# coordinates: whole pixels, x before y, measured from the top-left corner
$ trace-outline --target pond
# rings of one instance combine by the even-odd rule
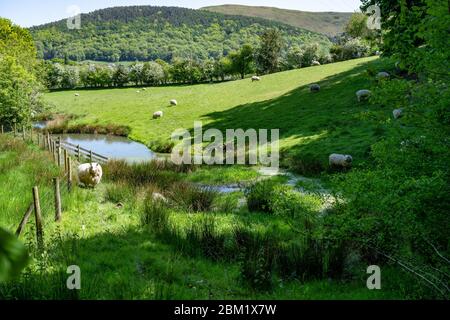
[[[165,157],[152,151],[143,144],[131,140],[125,137],[121,137],[108,135],[90,134],[63,134],[54,136],[61,137],[62,141],[77,145],[81,147],[112,159],[124,160],[128,162],[138,162],[147,161]]]

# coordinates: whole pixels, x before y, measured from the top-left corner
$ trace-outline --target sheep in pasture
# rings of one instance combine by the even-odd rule
[[[403,113],[403,109],[397,109],[393,110],[393,115],[394,119],[398,119],[402,117]]]
[[[319,92],[321,88],[319,84],[312,84],[310,87],[310,91],[313,92]]]
[[[75,93],[75,97],[79,97],[81,95],[79,93]]]
[[[98,163],[86,163],[78,166],[77,172],[78,182],[85,187],[91,187],[93,188],[100,183],[102,176],[103,173],[102,168]]]
[[[137,89],[136,93],[140,93],[139,89],[138,91]]]
[[[260,81],[262,79],[258,76],[252,76],[251,81],[252,79],[252,82],[256,81]]]
[[[379,80],[388,79],[390,78],[390,74],[387,72],[386,72],[382,71],[384,72],[379,72],[376,77],[378,81]]]
[[[321,65],[319,61],[313,60],[311,63],[312,66],[320,66]]]
[[[368,99],[370,96],[371,95],[371,91],[366,89],[362,89],[364,90],[360,90],[356,92],[356,95],[359,102],[364,99]]]
[[[157,119],[163,117],[163,113],[162,111],[158,111],[153,114],[153,119]]]
[[[349,155],[337,154],[331,154],[329,157],[329,164],[331,168],[350,168],[352,165],[353,158]]]
[[[169,102],[171,106],[177,106],[178,104],[177,100],[173,99],[174,100],[170,100],[170,102]]]

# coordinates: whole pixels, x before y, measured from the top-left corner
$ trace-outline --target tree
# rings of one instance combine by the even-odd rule
[[[284,40],[281,33],[278,29],[269,29],[262,34],[260,38],[260,46],[257,58],[258,64],[259,69],[264,73],[272,73],[278,70],[282,50],[284,46]]]
[[[112,76],[112,79],[114,86],[121,87],[122,87],[127,83],[129,82],[128,74],[128,70],[123,65],[119,64],[115,69]]]
[[[246,74],[254,72],[254,51],[251,45],[246,44],[242,47],[240,51],[230,54],[230,58],[232,63],[232,69],[241,76],[241,79],[244,79]]]
[[[142,71],[144,66],[142,63],[135,63],[130,67],[129,76],[129,80],[137,85],[139,85],[143,83]]]
[[[159,64],[155,62],[146,62],[143,67],[142,70],[142,79],[144,84],[151,85],[156,85],[160,84],[163,80],[165,75],[164,76],[164,71],[160,64]]]
[[[367,26],[368,17],[366,14],[362,13],[353,13],[345,27],[345,32],[349,35],[354,38],[364,38],[368,36],[371,32],[371,31]]]
[[[37,77],[37,69],[36,52],[33,41],[28,31],[12,24],[9,20],[0,18],[0,122],[9,125],[15,123],[19,125],[29,123],[31,118],[32,113],[40,111],[43,107],[43,103],[40,97],[41,83]]]

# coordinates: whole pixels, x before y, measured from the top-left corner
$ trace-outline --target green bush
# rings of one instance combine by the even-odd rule
[[[276,183],[272,181],[268,180],[264,180],[256,183],[248,187],[245,191],[245,195],[247,199],[247,203],[249,211],[257,212],[261,212],[272,213],[272,210],[270,206],[270,199],[275,189]]]

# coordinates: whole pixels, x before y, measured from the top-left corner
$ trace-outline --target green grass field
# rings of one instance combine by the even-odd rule
[[[42,191],[41,199],[44,222],[45,251],[40,253],[35,250],[34,222],[31,218],[20,239],[28,245],[32,260],[20,278],[0,285],[0,299],[261,299],[392,299],[406,297],[410,288],[399,281],[398,272],[386,268],[383,274],[383,290],[369,291],[365,286],[365,270],[361,269],[356,278],[343,280],[335,279],[302,281],[273,275],[273,287],[269,290],[255,290],[242,281],[240,259],[212,256],[210,251],[198,251],[197,244],[187,236],[194,226],[201,228],[205,221],[213,221],[216,229],[203,245],[214,245],[215,239],[224,239],[226,246],[233,245],[234,237],[232,230],[236,223],[243,226],[252,233],[272,234],[284,241],[295,241],[297,236],[281,217],[248,211],[244,208],[238,211],[215,210],[214,212],[194,213],[173,207],[168,213],[170,234],[159,233],[147,225],[143,225],[140,218],[145,210],[143,204],[147,186],[134,187],[116,183],[107,177],[96,190],[76,188],[71,193],[63,192],[63,216],[61,224],[54,222],[52,196],[45,195],[51,188],[50,178],[58,173],[47,153],[29,145],[0,136],[1,157],[0,167],[9,169],[0,175],[0,184],[8,183],[10,188],[0,188],[0,203],[6,204],[0,216],[0,225],[13,232],[25,210],[31,186],[37,184]],[[82,290],[72,291],[66,289],[67,266],[75,264],[81,268]],[[243,195],[238,193],[219,197],[218,202],[234,201]],[[179,175],[180,180],[186,179],[186,175]],[[205,172],[200,169],[199,176],[204,176]],[[11,176],[20,177],[12,182]],[[122,204],[121,208],[117,206],[119,200]],[[112,190],[118,190],[113,197]],[[125,190],[133,190],[130,195]]]
[[[372,57],[301,69],[264,76],[261,81],[252,83],[250,79],[216,84],[204,84],[189,86],[153,87],[146,90],[134,88],[53,92],[46,95],[46,99],[53,104],[58,112],[79,116],[68,125],[80,124],[103,125],[113,124],[129,126],[131,130],[130,138],[151,145],[155,142],[168,141],[173,131],[179,128],[192,129],[195,120],[201,120],[205,128],[217,128],[221,130],[238,128],[271,129],[276,128],[280,129],[281,149],[287,154],[295,155],[297,159],[307,158],[325,165],[329,154],[334,152],[352,154],[357,163],[366,157],[369,146],[382,134],[382,128],[373,119],[389,119],[391,110],[377,108],[366,103],[358,103],[355,94],[357,90],[370,87],[372,81],[366,73],[368,67],[381,71],[385,63]],[[319,83],[323,89],[318,93],[309,93],[310,83]],[[164,112],[164,118],[156,120],[152,119],[153,112],[160,110]],[[172,99],[178,100],[178,106],[170,107],[168,102]],[[75,98],[75,92],[79,92],[80,96]]]

